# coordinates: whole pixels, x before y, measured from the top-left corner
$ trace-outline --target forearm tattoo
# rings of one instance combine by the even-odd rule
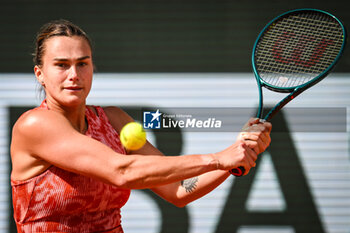
[[[195,177],[191,178],[181,181],[181,186],[185,188],[186,192],[189,192],[190,193],[194,191],[194,190],[197,186],[197,184],[199,179],[198,177]]]

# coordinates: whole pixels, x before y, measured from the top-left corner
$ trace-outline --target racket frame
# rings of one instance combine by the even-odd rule
[[[346,43],[347,37],[347,33],[345,28],[342,22],[337,18],[333,15],[325,11],[317,9],[311,8],[302,8],[288,11],[278,16],[273,19],[262,29],[257,38],[254,44],[251,60],[252,60],[253,72],[255,76],[257,82],[259,93],[259,103],[257,117],[261,119],[263,111],[263,93],[262,86],[273,91],[283,93],[290,93],[273,107],[263,119],[267,121],[270,121],[274,115],[280,111],[286,104],[292,100],[297,96],[304,91],[317,83],[327,76],[328,74],[334,67],[343,53]],[[322,13],[327,15],[331,17],[336,20],[341,27],[343,32],[343,42],[340,51],[335,59],[331,65],[320,74],[314,78],[304,84],[292,87],[278,87],[267,83],[261,79],[256,68],[255,63],[255,55],[256,49],[261,37],[265,32],[274,22],[288,14],[291,14],[299,11],[313,11]],[[238,177],[244,175],[245,171],[244,167],[240,166],[240,167],[230,170],[230,173]]]
[[[264,120],[268,121],[281,109],[289,102],[305,90],[314,85],[326,77],[336,64],[343,53],[346,42],[347,35],[346,30],[342,22],[337,18],[333,15],[325,11],[317,9],[309,8],[302,8],[288,11],[278,16],[273,19],[262,29],[257,38],[254,44],[251,60],[252,60],[253,72],[255,76],[257,82],[259,93],[259,103],[257,117],[260,118],[262,117],[263,109],[263,95],[262,86],[273,91],[283,93],[291,93],[283,99],[270,110],[264,118]],[[301,11],[313,11],[322,13],[327,15],[335,19],[342,28],[343,34],[344,39],[340,51],[335,59],[331,65],[320,74],[314,78],[307,82],[301,85],[292,87],[278,87],[267,83],[261,79],[258,73],[255,63],[255,55],[257,46],[261,38],[264,34],[274,22],[275,22],[286,15]]]

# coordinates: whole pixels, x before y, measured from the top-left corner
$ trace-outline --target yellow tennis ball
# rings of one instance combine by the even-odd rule
[[[131,122],[127,124],[122,128],[120,135],[121,142],[126,149],[131,150],[137,150],[144,146],[146,142],[146,133],[141,124],[136,122]]]

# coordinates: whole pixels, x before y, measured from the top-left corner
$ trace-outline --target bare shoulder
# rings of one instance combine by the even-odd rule
[[[40,127],[40,125],[41,121],[45,122],[46,119],[45,114],[46,116],[49,111],[45,110],[41,110],[37,109],[39,110],[32,110],[28,111],[21,115],[17,121],[16,122],[13,128],[13,132],[14,136],[18,134],[15,133],[23,133],[21,134],[28,132],[28,133],[35,129]]]
[[[45,140],[49,138],[49,135],[56,131],[57,126],[66,124],[63,116],[55,112],[43,109],[37,109],[26,112],[18,119],[13,128],[12,133],[11,148],[12,170],[11,177],[16,180],[25,180],[41,173],[47,169],[51,165],[38,155],[38,148],[43,146]],[[51,128],[51,132],[47,131]]]
[[[37,109],[26,112],[18,119],[13,128],[13,135],[15,136],[18,134],[23,134],[24,137],[27,133],[30,137],[37,135],[41,135],[42,130],[52,127],[56,127],[59,125],[69,125],[68,121],[65,117],[60,114],[53,111],[48,110],[44,109]]]
[[[134,121],[132,117],[125,112],[125,111],[118,107],[110,106],[102,108],[105,112],[110,122],[115,129],[116,129],[119,133],[123,126],[129,122]]]
[[[66,117],[56,112],[48,110],[42,109],[36,109],[25,113],[18,119],[14,126],[12,130],[11,153],[14,154],[18,151],[25,151],[29,154],[35,155],[35,149],[41,146],[45,142],[59,135],[64,131],[68,132],[73,128]]]

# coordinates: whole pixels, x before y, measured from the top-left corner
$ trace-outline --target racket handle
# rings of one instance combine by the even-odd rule
[[[245,172],[245,168],[241,166],[240,167],[230,170],[229,172],[233,175],[237,177],[243,176],[243,175]]]

